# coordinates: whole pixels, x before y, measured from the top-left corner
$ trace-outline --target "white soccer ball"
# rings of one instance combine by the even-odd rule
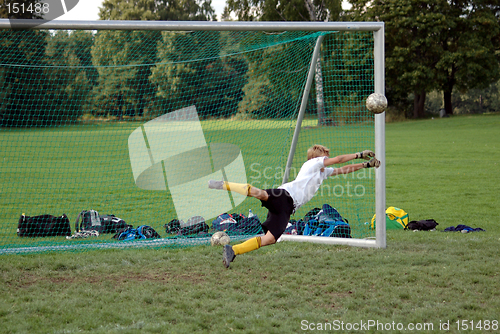
[[[374,94],[369,95],[366,101],[366,106],[368,110],[376,114],[379,114],[384,112],[387,107],[388,102],[387,101],[386,97],[382,94],[376,93],[372,93]]]
[[[211,238],[211,245],[214,246],[222,246],[226,245],[230,243],[230,237],[225,232],[219,231],[215,233],[214,233]]]

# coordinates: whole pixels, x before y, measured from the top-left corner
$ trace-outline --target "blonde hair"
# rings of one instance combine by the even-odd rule
[[[326,147],[322,145],[315,145],[311,147],[310,147],[307,152],[307,160],[309,160],[318,157],[325,156],[329,156],[330,152],[330,150]]]

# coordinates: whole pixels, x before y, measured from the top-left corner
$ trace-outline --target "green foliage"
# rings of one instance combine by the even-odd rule
[[[453,113],[456,114],[469,114],[495,112],[500,110],[500,82],[496,82],[485,89],[471,89],[466,93],[462,94],[457,90],[454,91],[452,100],[454,108]],[[429,112],[436,114],[439,109],[443,108],[443,103],[442,94],[439,92],[432,92],[426,102],[426,107]]]
[[[46,93],[44,89],[45,75],[43,67],[45,63],[45,49],[47,32],[30,30],[31,31],[0,30],[0,42],[2,49],[0,60],[3,65],[0,69],[0,125],[5,126],[40,126],[57,114],[50,107],[50,101],[46,99]]]
[[[147,105],[155,94],[153,85],[148,78],[151,72],[151,68],[156,62],[156,44],[160,38],[160,32],[152,31],[101,31],[95,38],[95,42],[92,48],[92,58],[99,74],[98,83],[94,88],[93,94],[93,114],[101,114],[121,117],[125,115],[132,116],[136,114],[142,115]],[[115,41],[110,44],[110,40]]]
[[[158,1],[150,0],[136,0],[132,1],[120,0],[104,0],[99,15],[101,19],[106,20],[167,20],[190,21],[212,21],[216,19],[215,11],[211,6],[211,0],[162,0]]]
[[[223,14],[223,19],[229,19],[234,13],[240,21],[340,21],[342,10],[342,2],[338,0],[298,0],[286,1],[264,0],[228,0]],[[239,109],[239,115],[245,117],[265,113],[274,117],[280,117],[297,108],[295,101],[296,92],[292,89],[285,90],[286,94],[280,89],[288,78],[280,78],[278,82],[271,82],[272,78],[264,74],[252,75],[249,79],[248,85],[243,89],[247,94],[251,93],[254,95],[245,95]],[[316,96],[316,100],[308,103],[309,112],[313,109],[318,115],[320,124],[326,124],[323,90],[323,79],[321,69],[321,61],[316,65],[315,86],[310,96]],[[268,61],[263,62],[270,68],[279,68],[287,62],[289,54],[283,54],[283,59],[278,59],[274,57],[272,63]],[[256,70],[249,73],[257,73],[260,71]],[[293,73],[289,68],[287,73]],[[254,64],[258,67],[262,64]]]
[[[161,33],[154,31],[136,31],[132,32],[116,31],[105,31],[98,34],[93,50],[93,61],[99,68],[99,85],[94,88],[94,98],[93,114],[98,115],[102,114],[116,116],[121,119],[123,115],[129,116],[149,114],[154,114],[155,95],[162,96],[161,92],[156,91],[155,82],[151,80],[153,67],[162,56],[156,54],[157,45],[162,39]],[[163,1],[141,0],[134,1],[112,0],[105,0],[102,5],[99,16],[104,20],[196,20],[200,21],[215,20],[215,13],[209,1],[188,0],[176,1]],[[110,39],[117,43],[109,43]]]
[[[454,113],[457,114],[478,113],[489,112],[495,112],[500,110],[500,82],[492,84],[486,89],[471,89],[465,94],[459,94],[457,91],[453,96]]]
[[[373,38],[362,33],[356,32],[351,32],[342,37],[335,34],[327,36],[323,44],[328,47],[323,48],[322,53],[322,64],[324,80],[324,89],[326,98],[325,102],[327,115],[333,116],[338,122],[342,117],[338,114],[348,105],[359,105],[364,103],[364,99],[373,91],[373,54],[371,51],[373,44]],[[349,84],[341,83],[348,82]]]
[[[158,44],[158,50],[159,64],[152,69],[151,80],[157,87],[157,98],[164,103],[171,105],[172,111],[181,108],[188,104],[196,105],[200,116],[205,117],[215,116],[220,117],[227,117],[236,113],[236,107],[241,98],[242,88],[245,83],[244,76],[248,69],[245,60],[241,57],[218,57],[223,52],[227,52],[231,39],[229,33],[197,32],[162,32],[162,39]]]
[[[45,79],[53,84],[44,83],[46,99],[52,102],[50,107],[57,111],[57,115],[59,119],[68,121],[74,121],[84,113],[88,98],[93,85],[92,80],[96,76],[96,72],[92,65],[90,57],[90,47],[93,41],[93,37],[92,33],[85,31],[76,31],[70,34],[66,31],[58,31],[47,36],[47,46],[45,52],[47,67],[44,68]],[[46,120],[50,123],[50,118]]]
[[[500,30],[498,17],[499,9],[487,1],[464,1],[460,2],[417,0],[383,0],[371,2],[364,0],[354,0],[351,19],[385,21],[386,51],[386,66],[387,94],[392,104],[403,103],[410,92],[414,94],[413,117],[420,117],[424,115],[425,94],[436,89],[443,91],[445,108],[451,114],[451,94],[454,87],[462,91],[474,88],[483,88],[498,80],[500,73],[499,64],[494,52],[499,46],[498,38]]]
[[[279,118],[288,117],[294,113],[297,109],[297,103],[300,99],[302,94],[303,85],[297,85],[297,77],[305,78],[307,74],[309,57],[313,40],[311,41],[305,41],[306,47],[299,47],[293,46],[294,53],[290,52],[292,46],[282,45],[269,48],[256,56],[254,55],[249,60],[250,64],[249,71],[249,83],[243,88],[244,94],[243,99],[239,105],[239,112],[243,114],[251,114],[253,118]]]
[[[0,104],[0,121],[3,126],[40,126],[55,125],[73,121],[83,114],[96,73],[90,57],[90,49],[93,42],[93,36],[90,32],[78,31],[71,33],[64,31],[59,31],[52,33],[44,31],[21,31],[1,30],[0,37],[2,46],[1,61],[4,65],[0,70],[0,93],[2,97]]]
[[[222,17],[228,19],[232,13],[236,14],[239,21],[331,21],[337,21],[342,11],[341,1],[337,0],[295,0],[287,1],[265,0],[228,0]]]

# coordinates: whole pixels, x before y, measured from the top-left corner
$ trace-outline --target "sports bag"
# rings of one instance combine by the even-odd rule
[[[238,213],[223,213],[216,218],[212,223],[212,230],[219,231],[232,232],[235,234],[259,234],[263,233],[262,225],[257,215],[253,215],[250,217],[246,217],[242,214]]]
[[[402,209],[392,206],[387,208],[386,213],[386,230],[391,229],[403,229],[407,227],[409,220],[409,214]],[[374,215],[371,221],[370,228],[375,230],[376,223],[375,225],[376,215]]]
[[[321,209],[316,207],[316,208],[311,209],[304,217],[304,222],[307,224],[310,219],[318,220],[317,219],[318,214],[321,210]]]
[[[120,240],[126,241],[140,239],[151,239],[162,238],[151,226],[146,225],[142,225],[137,228],[130,227],[114,235],[113,238]]]
[[[178,232],[177,235],[182,236],[194,235],[199,234],[206,233],[209,231],[209,227],[206,223],[203,217],[199,216],[195,216],[190,218],[189,218],[185,224],[181,224]]]
[[[71,236],[71,231],[70,222],[67,216],[64,214],[58,217],[51,215],[25,216],[27,215],[22,214],[18,222],[17,233],[18,237],[37,237],[60,236]]]
[[[298,221],[294,220],[296,219],[291,219],[288,224],[286,229],[285,230],[284,234],[295,235],[303,235],[303,233],[306,223],[301,219]]]
[[[184,224],[184,222],[177,219],[172,219],[169,223],[165,224],[165,230],[167,234],[172,234],[176,233],[180,230],[181,224],[181,223]]]
[[[254,215],[254,216],[250,217],[246,217],[238,221],[237,222],[235,227],[234,225],[234,230],[229,229],[228,231],[231,232],[243,234],[259,234],[263,233],[263,229],[260,221],[258,217]]]
[[[325,203],[315,217],[310,217],[304,228],[303,235],[331,237],[346,238],[351,238],[351,232],[350,227],[346,219],[341,216],[336,209]]]
[[[413,230],[431,230],[435,229],[438,224],[434,219],[426,219],[428,220],[410,221],[407,226],[406,229]]]
[[[237,222],[236,220],[231,214],[227,213],[223,213],[218,216],[212,223],[212,228],[217,231],[223,231],[232,230],[236,229]]]
[[[84,210],[78,214],[75,224],[75,231],[79,232],[83,230],[93,230],[97,231],[101,234],[106,233],[115,233],[122,229],[125,229],[131,226],[126,223],[123,219],[119,218],[114,215],[100,215],[97,211],[93,210]]]

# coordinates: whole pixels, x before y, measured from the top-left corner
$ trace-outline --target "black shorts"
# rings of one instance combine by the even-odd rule
[[[261,201],[263,207],[267,208],[269,210],[266,221],[262,225],[264,232],[270,231],[275,238],[277,240],[284,232],[290,219],[290,217],[294,210],[294,206],[293,199],[287,191],[283,189],[265,189],[269,196],[267,201]]]

